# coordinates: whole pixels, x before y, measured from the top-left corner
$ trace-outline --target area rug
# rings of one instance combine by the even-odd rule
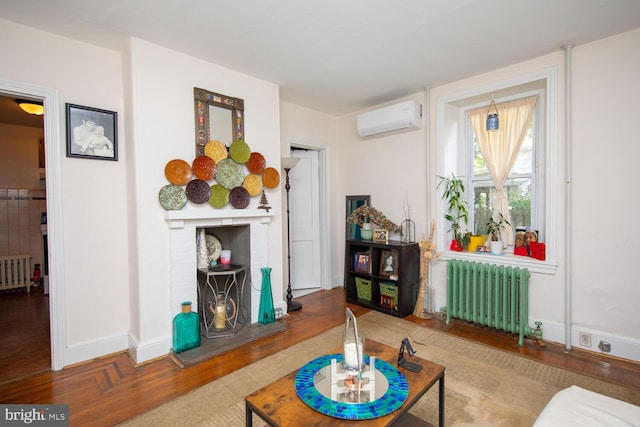
[[[419,357],[445,366],[445,414],[447,426],[531,426],[545,405],[556,392],[574,384],[587,389],[635,404],[640,406],[640,395],[638,391],[548,365],[414,324],[408,321],[372,311],[358,318],[358,329],[365,331],[366,337],[398,349],[403,338],[410,337]],[[307,362],[341,346],[342,325],[274,354],[125,422],[122,426],[245,426],[245,396],[299,368]],[[411,414],[437,426],[438,387],[433,387],[410,410]],[[293,420],[291,426],[304,426],[304,420]],[[266,425],[254,415],[254,426]]]

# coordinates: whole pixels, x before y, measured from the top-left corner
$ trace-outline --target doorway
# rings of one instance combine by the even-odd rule
[[[66,331],[64,324],[64,262],[62,250],[62,215],[61,196],[62,192],[60,166],[62,151],[60,120],[59,94],[57,90],[20,82],[0,79],[0,94],[7,96],[19,98],[38,99],[43,101],[45,106],[44,121],[44,134],[45,168],[46,180],[45,189],[47,196],[46,207],[48,228],[47,232],[48,250],[49,284],[49,328],[51,363],[51,368],[55,370],[63,369],[64,365],[63,353]]]
[[[291,157],[295,157],[301,159],[296,166],[290,171],[291,185],[290,195],[291,205],[291,281],[294,298],[302,296],[322,289],[327,290],[332,288],[330,250],[331,246],[330,219],[330,206],[328,194],[328,168],[329,148],[321,144],[290,140]]]

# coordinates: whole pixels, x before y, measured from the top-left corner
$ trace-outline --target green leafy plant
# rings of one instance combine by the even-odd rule
[[[388,219],[386,217],[383,213],[371,206],[363,205],[354,210],[347,218],[347,224],[356,224],[360,226],[364,223],[372,223],[390,232],[401,233],[401,227]]]
[[[440,181],[437,188],[443,187],[443,193],[442,198],[448,202],[448,210],[444,217],[452,225],[449,231],[453,231],[453,238],[462,244],[463,237],[462,226],[462,222],[467,226],[468,216],[468,204],[465,198],[465,187],[463,181],[452,173],[450,178],[439,176]]]
[[[502,230],[507,226],[511,225],[509,221],[505,219],[502,213],[499,213],[497,221],[490,217],[487,223],[487,234],[491,234],[491,240],[496,241],[500,240]]]

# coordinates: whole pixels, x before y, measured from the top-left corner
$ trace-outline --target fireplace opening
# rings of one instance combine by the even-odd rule
[[[208,267],[199,266],[197,274],[197,284],[198,310],[200,318],[202,336],[208,339],[216,338],[233,337],[244,327],[251,323],[251,276],[250,271],[251,261],[250,238],[250,227],[246,225],[234,225],[196,228],[196,245],[198,241],[198,235],[204,231],[208,245],[207,251],[210,263]],[[226,255],[230,252],[230,259],[222,260],[221,249]]]

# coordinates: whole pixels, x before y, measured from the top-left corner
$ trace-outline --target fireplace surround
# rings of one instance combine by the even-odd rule
[[[230,209],[213,210],[209,209],[201,209],[168,211],[164,213],[169,230],[170,256],[170,300],[172,317],[179,313],[182,301],[197,302],[197,278],[196,233],[198,228],[205,228],[207,232],[220,238],[224,248],[226,240],[231,246],[233,263],[247,265],[249,271],[244,291],[251,293],[244,298],[250,301],[250,315],[251,323],[257,323],[260,298],[261,268],[269,265],[269,225],[274,214],[261,209],[234,210]],[[237,237],[233,237],[235,232],[241,233]],[[249,244],[246,248],[247,235]]]

